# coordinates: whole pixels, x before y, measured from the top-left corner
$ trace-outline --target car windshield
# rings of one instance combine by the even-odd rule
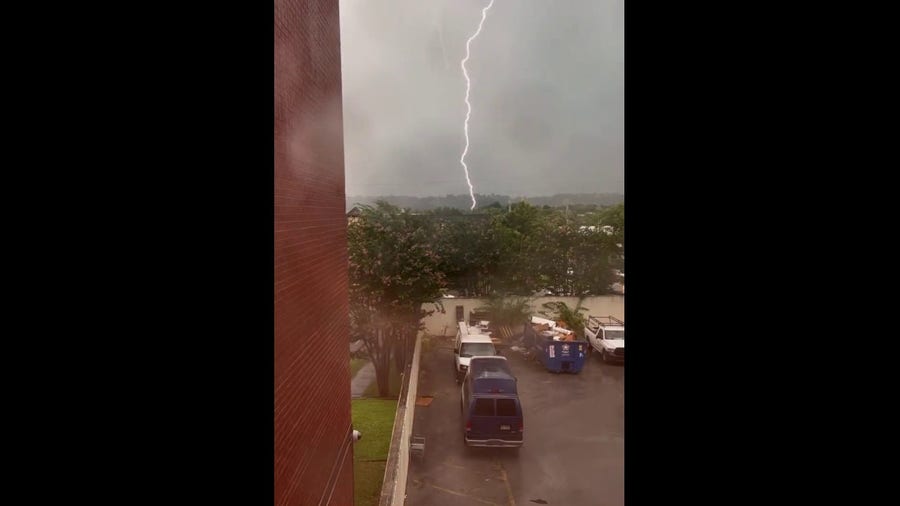
[[[625,332],[624,330],[607,330],[605,333],[605,339],[617,339],[624,340]]]
[[[489,343],[464,343],[461,348],[460,355],[462,357],[485,356],[492,356],[496,354],[493,344]]]

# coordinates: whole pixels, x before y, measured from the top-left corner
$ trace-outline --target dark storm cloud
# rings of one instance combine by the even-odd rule
[[[623,0],[495,0],[479,37],[473,41],[467,67],[472,83],[471,95],[472,115],[469,124],[470,150],[466,160],[476,192],[515,195],[547,195],[555,193],[623,192],[624,95]],[[463,132],[465,83],[459,64],[465,53],[465,41],[477,27],[486,0],[341,0],[344,131],[347,195],[438,195],[468,193],[459,159],[464,145]]]

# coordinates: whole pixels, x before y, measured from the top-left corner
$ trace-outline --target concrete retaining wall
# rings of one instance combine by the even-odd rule
[[[405,502],[409,459],[409,443],[411,439],[417,390],[422,337],[421,332],[416,340],[413,357],[410,364],[404,373],[392,435],[382,488],[379,506],[403,506]]]

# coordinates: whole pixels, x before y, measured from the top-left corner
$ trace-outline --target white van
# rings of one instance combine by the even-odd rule
[[[473,356],[494,356],[498,354],[489,333],[487,333],[475,327],[471,327],[461,320],[458,324],[458,330],[454,347],[454,370],[457,382],[460,382],[465,376],[468,371],[470,361]]]

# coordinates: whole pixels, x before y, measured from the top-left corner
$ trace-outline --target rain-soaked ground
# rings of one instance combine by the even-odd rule
[[[416,406],[414,435],[426,437],[425,459],[413,458],[410,463],[406,505],[527,505],[531,504],[611,506],[624,505],[624,365],[603,364],[597,355],[590,356],[581,374],[554,374],[512,350],[505,353],[518,380],[518,389],[524,412],[525,444],[520,449],[468,448],[464,446],[460,406],[460,389],[453,377],[453,354],[448,341],[423,355],[418,390],[419,396],[435,396],[428,407]]]

